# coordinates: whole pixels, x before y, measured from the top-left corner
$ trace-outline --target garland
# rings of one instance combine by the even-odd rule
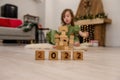
[[[75,17],[74,19],[75,21],[82,20],[90,19],[101,18],[107,18],[107,15],[104,13],[98,13],[98,14],[93,16],[92,14],[84,15],[85,16]]]

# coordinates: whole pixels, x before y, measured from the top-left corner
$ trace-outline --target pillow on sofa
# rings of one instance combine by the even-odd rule
[[[9,20],[8,19],[0,18],[0,26],[8,26],[9,24]]]
[[[21,25],[22,23],[23,22],[19,19],[6,18],[0,18],[0,26],[4,27],[8,27],[15,28]]]
[[[10,27],[11,27],[15,28],[20,26],[21,24],[22,26],[22,21],[18,19],[9,19],[9,21]]]

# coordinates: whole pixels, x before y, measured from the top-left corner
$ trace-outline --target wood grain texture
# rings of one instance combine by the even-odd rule
[[[99,13],[103,13],[104,12],[104,8],[103,5],[102,0],[89,0],[90,2],[90,14],[94,14],[92,15],[94,16]],[[85,1],[87,0],[81,0],[80,4],[79,5],[76,13],[76,17],[80,16],[78,17],[83,16],[87,14],[86,11],[87,8],[85,8]]]
[[[99,44],[99,46],[105,46],[105,39],[106,35],[105,37],[106,30],[106,26],[105,28],[106,24],[110,23],[109,24],[113,21],[110,19],[88,19],[86,20],[80,20],[75,22],[76,25],[94,25],[95,28],[94,33],[95,31],[94,36],[94,40],[98,40]],[[84,16],[90,14],[94,16],[95,16],[100,13],[105,13],[104,10],[104,9],[103,5],[102,0],[81,0],[81,1],[78,7],[75,17],[80,18],[78,17]],[[88,1],[89,1],[89,4],[85,2]],[[88,5],[86,8],[85,6],[88,4]]]
[[[87,52],[84,53],[84,60],[80,61],[82,60],[75,61],[77,60],[57,60],[58,61],[50,60],[39,60],[39,61],[34,59],[35,55],[35,49],[25,49],[24,46],[6,45],[0,45],[0,80],[119,80],[120,78],[120,48],[110,48],[104,47],[106,48],[101,47],[97,48],[98,47],[90,48],[89,48]]]

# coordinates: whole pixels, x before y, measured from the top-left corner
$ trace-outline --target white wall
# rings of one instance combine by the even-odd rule
[[[120,8],[119,10],[120,4],[119,6],[120,0],[102,0],[103,2],[105,12],[109,15],[107,16],[112,19],[112,24],[107,25],[106,30],[106,46],[120,46],[120,21],[119,23],[120,17]],[[60,24],[61,21],[60,20],[61,12],[66,8],[71,8],[74,12],[75,14],[77,9],[77,8],[81,0],[46,0],[46,15],[45,13],[46,17],[45,20],[46,24],[45,25],[46,27],[50,27],[52,29],[57,29]]]
[[[120,48],[120,15],[119,17],[120,13],[120,8],[119,10],[120,4],[119,5],[120,1],[120,0],[103,0],[104,8],[106,13],[108,14],[109,18],[113,19],[112,20],[112,24],[108,25],[107,24],[106,31],[106,45],[109,46],[119,46]]]
[[[40,25],[41,23],[44,28],[45,26],[45,0],[41,0],[41,3],[37,3],[37,8],[38,14],[40,18]]]
[[[45,25],[46,27],[50,27],[52,29],[58,29],[59,25],[60,27],[61,19],[61,15],[62,11],[66,8],[71,8],[75,13],[79,4],[80,0],[46,0],[46,12]]]
[[[38,7],[39,4],[40,6],[40,3],[38,2],[33,1],[35,0],[0,0],[0,6],[1,6],[7,3],[13,4],[18,6],[18,17],[19,19],[23,19],[23,15],[28,14],[35,15],[36,16],[40,16],[40,11]]]

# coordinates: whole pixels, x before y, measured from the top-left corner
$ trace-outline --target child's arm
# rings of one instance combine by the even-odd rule
[[[89,33],[85,31],[86,32],[79,31],[79,35],[85,38],[87,38],[89,35]]]

